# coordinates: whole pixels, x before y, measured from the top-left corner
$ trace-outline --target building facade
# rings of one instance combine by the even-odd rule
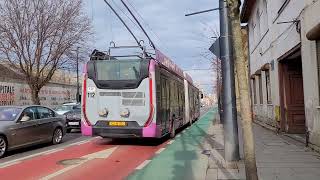
[[[293,134],[306,134],[306,141],[316,148],[320,148],[320,58],[320,44],[319,40],[320,28],[320,0],[245,0],[241,12],[241,23],[248,23],[248,34],[249,46],[248,50],[250,66],[252,103],[255,120],[273,127],[283,132]]]
[[[22,77],[24,76],[19,73],[11,69],[5,64],[0,64],[0,106],[17,105],[32,105],[31,96],[31,90]],[[57,71],[50,82],[45,86],[41,90],[39,94],[41,104],[53,108],[65,102],[76,102],[76,92],[77,90],[75,73],[66,72],[62,71]]]

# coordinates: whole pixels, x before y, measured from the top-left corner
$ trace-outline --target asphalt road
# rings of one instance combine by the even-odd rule
[[[80,132],[74,132],[67,134],[64,138],[63,143],[56,145],[45,144],[10,152],[8,153],[6,157],[0,160],[0,173],[3,178],[14,179],[37,179],[45,177],[44,179],[71,179],[64,175],[72,175],[72,179],[79,175],[79,179],[83,174],[92,179],[98,174],[93,173],[92,168],[98,168],[100,173],[107,174],[115,179],[123,179],[139,165],[159,152],[171,141],[169,138],[165,138],[158,140],[150,139],[136,140],[128,139],[116,140],[99,138],[83,137]],[[68,160],[76,161],[80,161],[79,164],[72,164],[71,167],[78,167],[73,169],[68,170],[70,165],[63,164],[66,160],[69,164]],[[201,116],[205,114],[210,108],[206,107],[201,109]],[[117,168],[121,168],[123,173],[118,173]],[[179,132],[183,131],[187,127],[180,129],[177,133],[177,137]],[[18,175],[16,172],[17,168],[20,169]],[[67,169],[68,173],[64,173]]]
[[[21,149],[8,152],[4,158],[0,159],[0,165],[1,167],[1,163],[6,163],[4,162],[10,161],[21,158],[31,156],[54,149],[61,148],[65,146],[69,146],[71,144],[86,140],[86,139],[90,139],[88,137],[84,137],[82,136],[80,131],[78,131],[74,130],[74,131],[65,135],[61,144],[55,145],[50,144],[50,143],[33,146]]]

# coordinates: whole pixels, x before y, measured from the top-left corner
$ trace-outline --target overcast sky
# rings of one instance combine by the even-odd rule
[[[218,7],[218,0],[125,0],[128,4],[133,6],[139,14],[135,13],[158,48],[169,57],[184,70],[210,68],[209,59],[213,56],[207,51],[214,40],[211,37],[215,36],[214,31],[219,31],[218,12],[211,12],[194,16],[187,17],[183,16],[187,13],[209,9]],[[115,41],[117,45],[135,45],[136,43],[129,33],[104,2],[103,0],[85,0],[85,10],[93,22],[95,37],[93,44],[94,48],[101,50],[107,50],[109,45],[110,41]],[[212,85],[215,75],[210,71],[198,71],[187,71],[197,83],[203,84],[201,87],[208,93],[212,93]],[[141,39],[147,41],[141,30],[137,28],[127,16],[131,17],[121,4],[120,0],[108,0],[124,19],[140,40]]]

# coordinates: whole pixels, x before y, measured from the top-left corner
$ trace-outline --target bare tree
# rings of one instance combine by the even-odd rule
[[[215,93],[216,91],[216,96],[218,100],[218,108],[220,112],[221,110],[221,96],[222,92],[221,94],[222,88],[222,77],[221,72],[222,74],[221,65],[221,61],[220,59],[216,57],[211,63],[211,66],[213,70],[216,74],[216,77],[213,89],[214,91]]]
[[[239,94],[240,98],[240,111],[242,122],[243,135],[244,147],[245,165],[246,171],[246,178],[249,180],[256,180],[258,179],[256,163],[255,154],[255,144],[253,135],[252,124],[252,115],[250,99],[251,99],[249,91],[249,82],[248,69],[243,43],[243,35],[241,30],[240,21],[240,10],[241,0],[228,0],[229,16],[231,20],[233,41],[234,53],[235,57],[236,77],[238,81]]]
[[[71,67],[74,62],[71,57],[77,46],[83,46],[89,38],[91,34],[91,24],[89,19],[82,11],[83,0],[0,0],[0,58],[6,60],[10,63],[11,67],[21,71],[32,92],[31,96],[34,104],[40,104],[39,93],[40,89],[50,81],[56,70]]]

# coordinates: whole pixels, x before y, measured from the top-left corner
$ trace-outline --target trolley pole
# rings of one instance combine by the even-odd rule
[[[220,16],[220,31],[221,37],[220,41],[221,57],[222,67],[223,89],[223,100],[222,98],[223,106],[223,111],[224,133],[225,155],[225,160],[230,162],[233,161],[237,161],[240,159],[239,150],[238,127],[237,121],[236,100],[235,90],[234,63],[233,53],[231,24],[228,15],[228,11],[227,4],[226,0],[219,0]]]

